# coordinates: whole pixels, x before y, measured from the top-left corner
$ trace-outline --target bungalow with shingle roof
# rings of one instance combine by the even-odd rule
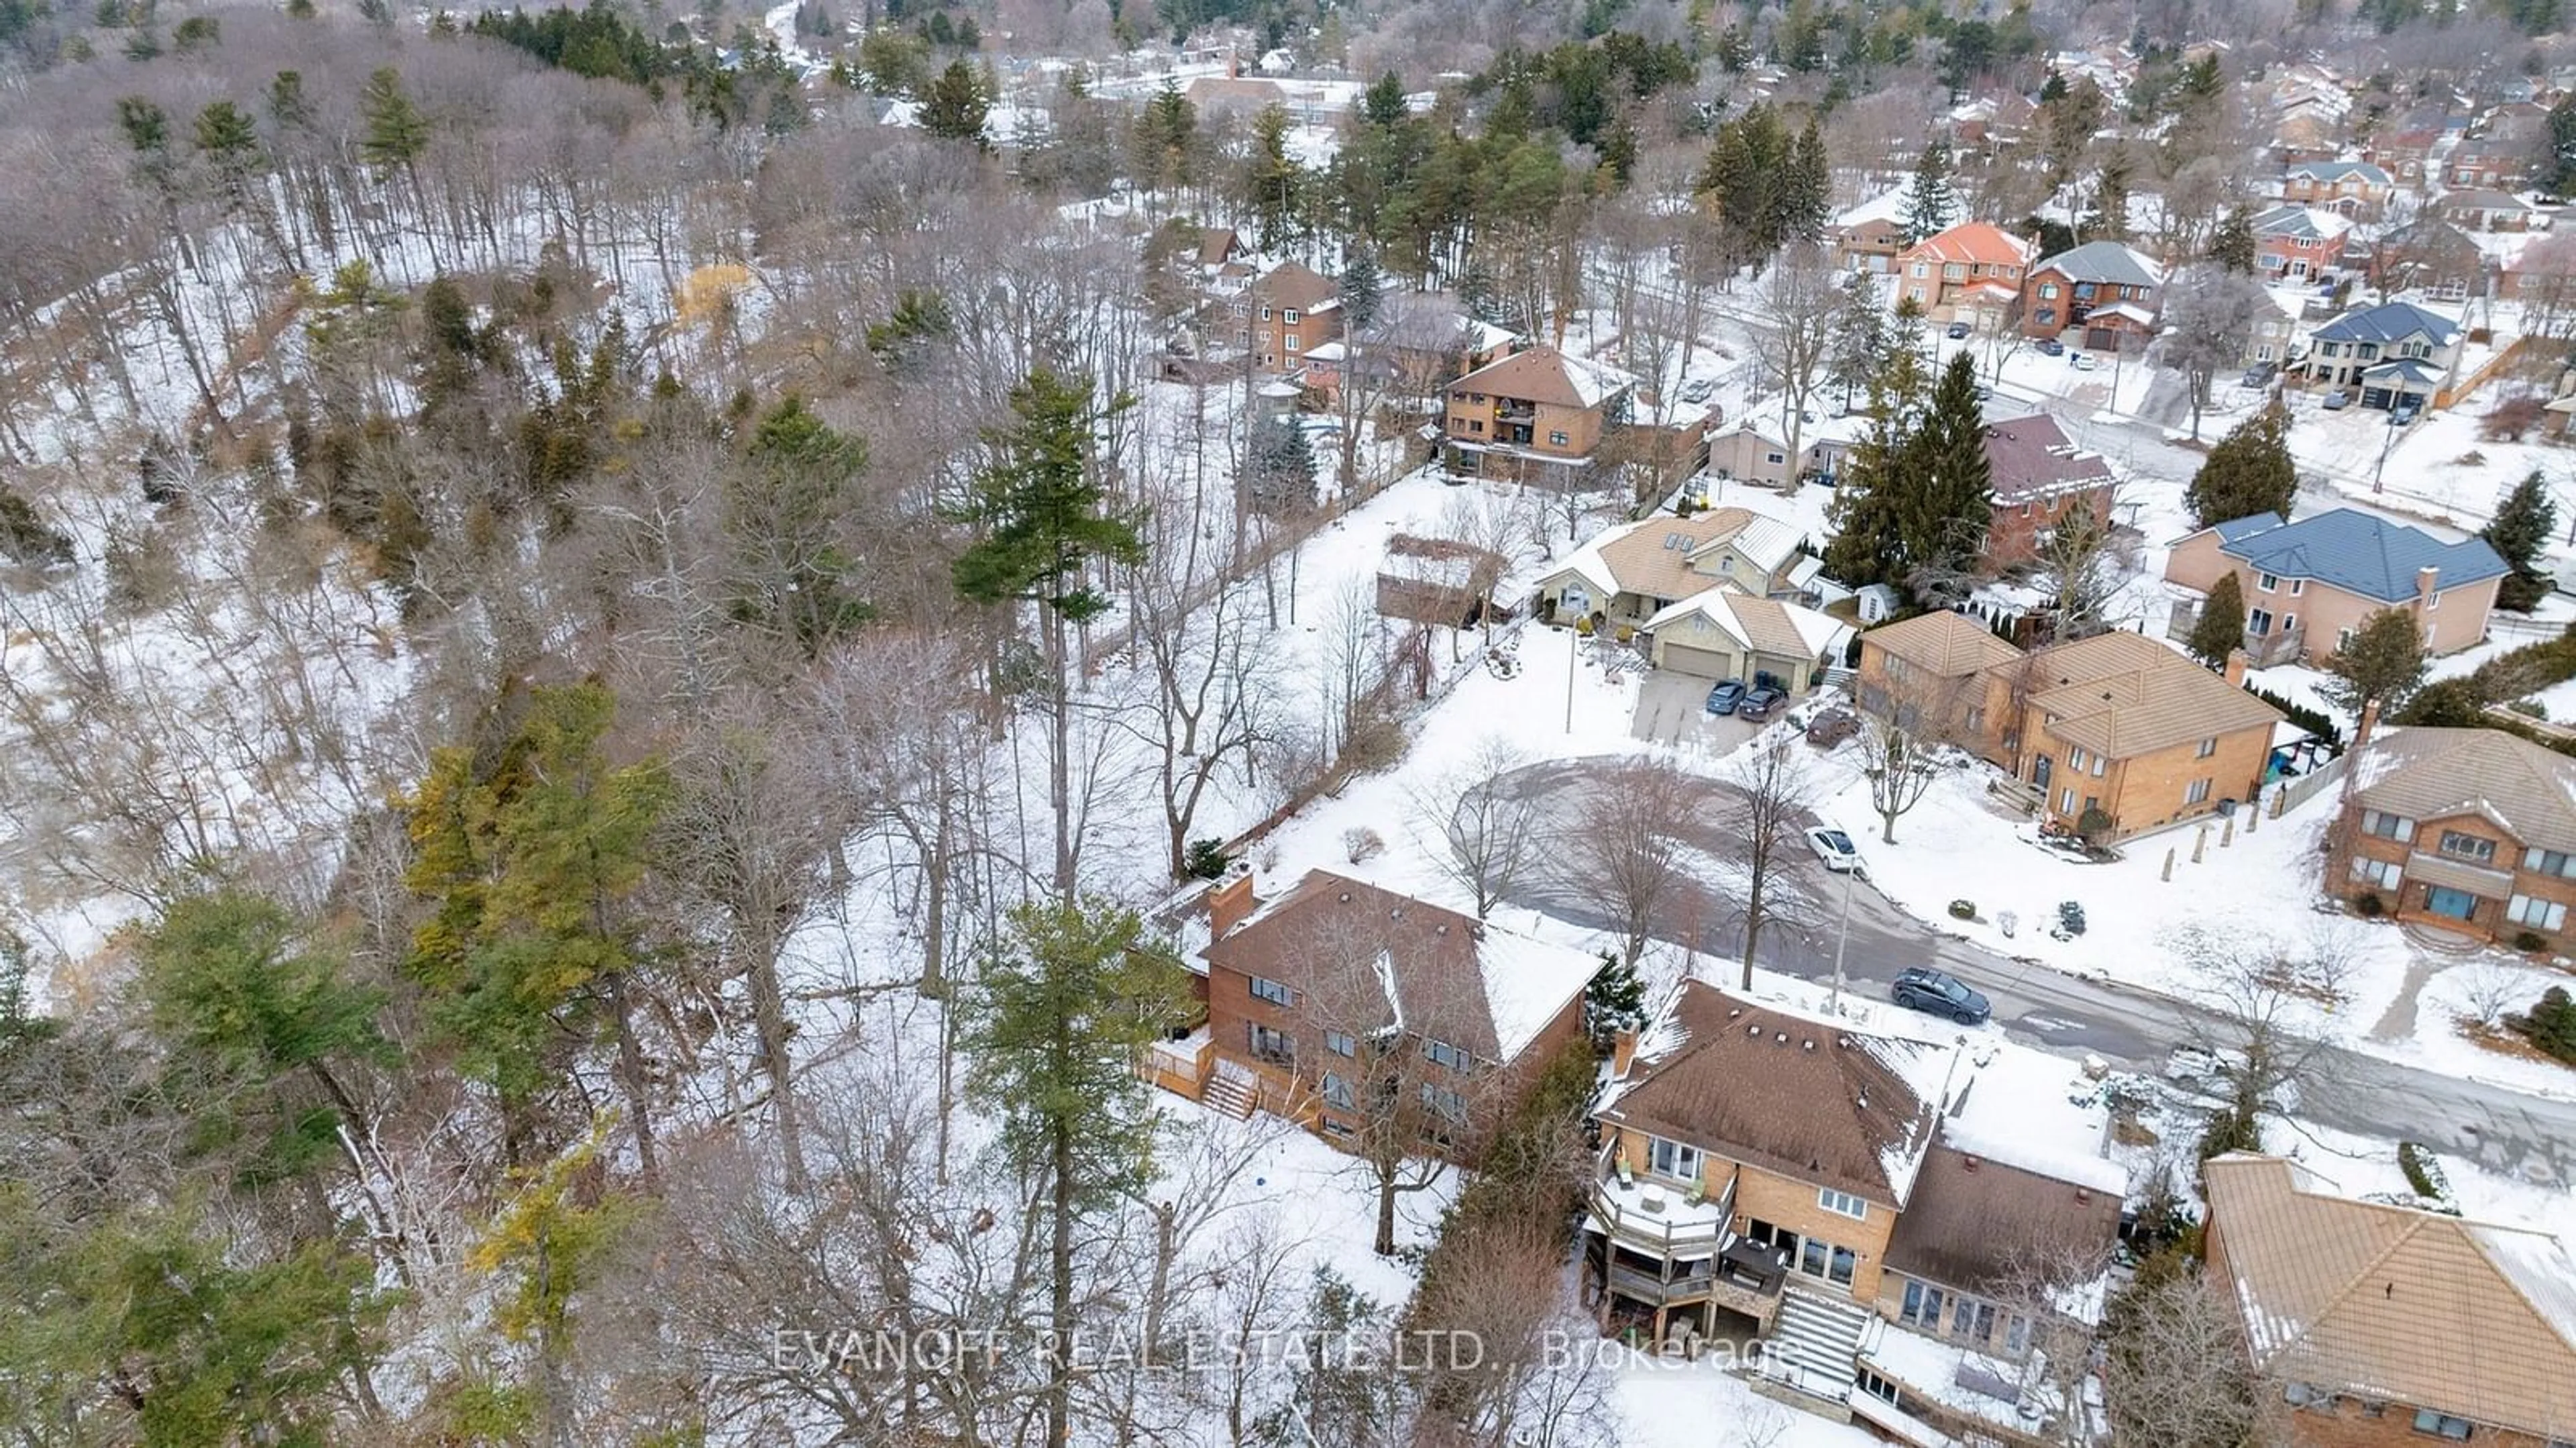
[[[2482,642],[2500,581],[2508,570],[2502,558],[2480,538],[2445,543],[2420,529],[2348,508],[2336,508],[2292,522],[2271,513],[2227,521],[2178,539],[2167,558],[2166,580],[2205,595],[2224,574],[2235,573],[2248,612],[2244,647],[2259,667],[2299,658],[2328,659],[2369,617],[2386,608],[2403,608],[2417,615],[2429,653],[2446,655]]]
[[[1836,663],[1851,627],[1819,610],[1775,599],[1755,597],[1732,588],[1717,586],[1680,600],[1655,613],[1644,625],[1644,645],[1654,666],[1688,676],[1713,680],[1730,679],[1779,688],[1792,697],[1803,696],[1825,669]]]
[[[1821,564],[1801,549],[1801,536],[1788,524],[1730,505],[1682,517],[1660,515],[1602,531],[1537,582],[1539,606],[1544,614],[1594,619],[1597,625],[1639,627],[1674,603],[1720,586],[1758,598],[1796,599],[1810,594]]]

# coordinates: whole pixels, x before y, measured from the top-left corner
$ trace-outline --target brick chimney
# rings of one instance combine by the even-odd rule
[[[1622,1028],[1614,1033],[1612,1053],[1612,1074],[1614,1079],[1624,1078],[1633,1062],[1638,1042],[1638,1034],[1634,1029]]]
[[[2420,607],[2428,606],[2437,590],[2437,584],[2440,571],[2437,566],[2428,565],[2419,568],[2416,577],[2416,591]]]
[[[2244,649],[2236,648],[2229,651],[2224,662],[2224,677],[2230,686],[2242,686],[2250,660]]]
[[[1238,868],[1225,879],[1210,887],[1207,896],[1210,921],[1210,940],[1220,940],[1252,914],[1258,904],[1254,896],[1252,871]]]

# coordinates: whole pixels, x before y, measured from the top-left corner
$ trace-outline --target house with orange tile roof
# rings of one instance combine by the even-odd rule
[[[1900,299],[1914,303],[1934,322],[1964,321],[1984,332],[2004,326],[2019,305],[2024,278],[2036,251],[2035,245],[1986,222],[1970,222],[1949,228],[1899,253],[1895,263]]]

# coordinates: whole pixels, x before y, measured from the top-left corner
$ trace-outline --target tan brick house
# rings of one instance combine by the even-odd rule
[[[2242,659],[2223,678],[2154,639],[2119,631],[2024,653],[1961,615],[1933,612],[1863,633],[1856,698],[1865,711],[1931,732],[1977,754],[2024,786],[2032,809],[2053,826],[2076,831],[2092,810],[2107,816],[2109,838],[2124,838],[2217,811],[2228,802],[2250,799],[2262,780],[2280,713],[2241,688]]]
[[[1274,901],[1255,901],[1247,873],[1211,892],[1209,943],[1198,953],[1206,994],[1204,1101],[1240,1115],[1260,1108],[1305,1124],[1331,1142],[1349,1136],[1370,1107],[1355,1094],[1362,1079],[1388,1079],[1378,1065],[1388,1053],[1406,1053],[1401,1079],[1416,1093],[1433,1144],[1470,1154],[1480,1129],[1508,1110],[1537,1070],[1580,1036],[1582,992],[1603,962],[1594,953],[1544,942],[1439,906],[1330,872],[1311,871]]]
[[[1589,475],[1593,459],[1614,420],[1622,420],[1636,380],[1612,368],[1572,357],[1548,346],[1536,343],[1456,378],[1447,387],[1443,424],[1450,469],[1459,475],[1494,477],[1558,487],[1578,487]]]
[[[1583,1235],[1582,1299],[1607,1329],[1633,1323],[1657,1340],[1751,1326],[1768,1335],[1788,1385],[1830,1397],[1851,1387],[1870,1338],[1869,1316],[1984,1352],[2016,1357],[2029,1346],[2030,1306],[2006,1292],[2007,1281],[2044,1258],[2082,1282],[2107,1261],[2126,1188],[2126,1172],[2104,1158],[2108,1110],[2068,1089],[2075,1068],[2042,1054],[1860,1029],[1849,1022],[1761,1004],[1691,979],[1635,1051],[1621,1051],[1597,1116],[1603,1140]]]
[[[1755,597],[1794,599],[1810,592],[1821,566],[1818,560],[1800,549],[1800,534],[1778,520],[1732,506],[1705,510],[1686,517],[1660,515],[1605,529],[1536,583],[1541,614],[1564,620],[1591,617],[1599,628],[1643,628],[1654,616],[1676,602],[1714,588],[1729,588]]]
[[[1293,373],[1303,366],[1303,353],[1339,335],[1339,301],[1336,283],[1300,263],[1288,261],[1259,276],[1232,302],[1239,338],[1260,370],[1271,373]]]
[[[2398,916],[2489,939],[2517,941],[2527,934],[2552,949],[2564,949],[2571,939],[2568,915],[2576,905],[2576,761],[2504,731],[2478,728],[2407,727],[2378,733],[2356,750],[2348,766],[2353,772],[2328,867],[2329,886],[2339,894],[2373,893]]]
[[[1899,297],[1922,308],[1927,317],[1936,322],[1964,321],[1983,331],[1997,330],[2019,302],[2025,274],[2036,247],[1988,222],[1967,222],[1929,237],[1895,257]]]
[[[2420,619],[2426,652],[2440,656],[2482,643],[2505,564],[2490,546],[2477,537],[2448,544],[2416,528],[2340,507],[2291,522],[2271,514],[2229,520],[2185,536],[2171,547],[2165,579],[2205,596],[2223,575],[2235,573],[2248,614],[2243,647],[2256,666],[2328,659],[2372,616],[2386,608],[2404,608]],[[2197,601],[2179,611],[2197,617]]]
[[[2205,1163],[2207,1281],[2240,1317],[2252,1365],[2283,1404],[2282,1425],[2298,1448],[2402,1448],[2448,1441],[2526,1448],[2563,1446],[2576,1422],[2576,1257],[2555,1235],[2403,1206],[2350,1199],[2302,1166],[2280,1158],[2231,1153]]]

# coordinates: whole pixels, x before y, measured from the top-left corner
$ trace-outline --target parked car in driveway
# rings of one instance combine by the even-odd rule
[[[1764,720],[1785,701],[1785,694],[1777,688],[1758,687],[1743,696],[1735,711],[1738,717],[1750,720]]]
[[[2069,360],[2072,367],[2077,370],[2095,370],[2098,365],[2097,360],[2091,355],[2079,352],[2069,354]]]
[[[2242,385],[2249,387],[2262,387],[2268,385],[2277,370],[2272,362],[2260,362],[2249,368],[2242,375]]]
[[[1828,870],[1839,873],[1861,869],[1861,860],[1849,836],[1840,830],[1819,826],[1804,831],[1807,842]]]
[[[2061,340],[2054,338],[2047,338],[2038,343],[2038,350],[2042,355],[2054,357],[2062,355],[2066,350]]]
[[[2328,393],[2321,404],[2325,410],[2341,410],[2349,406],[2352,400],[2352,395],[2348,390],[2338,389]]]
[[[2389,426],[2402,428],[2411,424],[2418,416],[2420,404],[2409,398],[2392,407],[2388,421]]]
[[[1714,391],[1714,381],[1704,378],[1690,382],[1681,389],[1680,395],[1684,402],[1695,404],[1706,402]]]
[[[1706,710],[1711,715],[1731,715],[1737,713],[1741,704],[1747,693],[1747,687],[1741,680],[1720,680],[1711,690],[1707,697]]]
[[[1947,337],[1954,340],[1965,339],[1971,334],[1971,329],[1968,323],[1961,321],[1954,321],[1947,326],[1946,333]]]
[[[1835,707],[1818,712],[1808,723],[1805,731],[1808,742],[1823,748],[1832,748],[1855,736],[1859,732],[1860,722],[1857,715],[1846,709]]]
[[[1962,1025],[1983,1024],[1991,1017],[1991,1005],[1987,998],[1955,977],[1937,970],[1915,967],[1900,971],[1893,984],[1892,997],[1900,1006],[1946,1017]]]

